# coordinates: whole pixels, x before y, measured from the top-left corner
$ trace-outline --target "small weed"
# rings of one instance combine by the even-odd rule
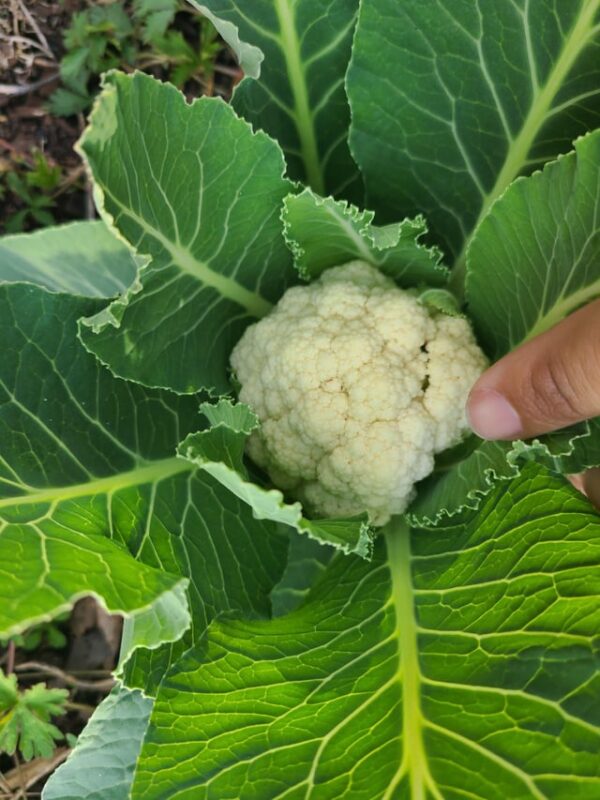
[[[2,226],[6,233],[17,233],[38,226],[46,226],[55,224],[54,210],[56,203],[54,193],[60,185],[63,175],[61,168],[51,164],[40,151],[33,153],[33,165],[29,166],[23,161],[17,163],[0,177],[0,199],[5,202],[10,201],[18,210],[8,215]]]
[[[69,692],[64,689],[50,689],[42,682],[20,692],[15,674],[6,675],[0,670],[0,751],[12,756],[18,750],[24,759],[28,761],[35,757],[50,757],[55,749],[55,742],[63,739],[65,735],[51,722],[52,718],[63,715]]]
[[[115,67],[123,69],[160,67],[165,72],[164,76],[180,88],[190,79],[198,79],[211,89],[215,60],[221,47],[215,30],[209,21],[186,9],[187,15],[196,30],[186,37],[181,31],[172,27],[177,12],[183,10],[179,0],[133,0],[133,4],[118,0],[107,5],[99,5],[74,14],[71,25],[64,35],[65,52],[60,65],[62,84],[50,97],[49,110],[57,116],[68,116],[82,112],[90,107],[102,73]]]
[[[67,638],[57,623],[67,619],[69,615],[61,615],[54,620],[50,622],[41,623],[20,634],[10,637],[15,647],[19,648],[27,652],[31,652],[38,649],[42,645],[46,645],[52,649],[57,650],[61,650],[65,648],[67,644]],[[0,638],[0,646],[4,647],[8,644],[8,640]]]

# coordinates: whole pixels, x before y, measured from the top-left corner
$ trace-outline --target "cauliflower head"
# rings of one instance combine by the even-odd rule
[[[487,364],[466,320],[432,312],[412,295],[365,262],[356,261],[328,270],[314,284],[288,289],[270,315],[248,328],[232,353],[231,364],[240,385],[239,399],[253,408],[262,425],[248,440],[248,455],[266,470],[275,485],[288,491],[314,513],[327,517],[354,515],[367,511],[373,525],[384,525],[392,515],[404,512],[413,495],[413,485],[433,471],[435,454],[459,442],[468,430],[464,407],[469,390]]]

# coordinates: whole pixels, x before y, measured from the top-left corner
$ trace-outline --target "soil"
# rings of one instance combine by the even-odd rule
[[[0,175],[13,170],[21,171],[34,164],[34,153],[41,151],[51,165],[61,167],[63,174],[60,184],[52,196],[56,203],[53,213],[57,222],[95,217],[90,189],[81,162],[73,147],[85,125],[84,114],[66,118],[51,115],[47,109],[48,96],[60,85],[59,64],[64,53],[63,33],[68,27],[73,14],[95,4],[92,0],[0,0]],[[204,84],[197,80],[191,80],[182,88],[189,101],[206,92],[229,99],[234,85],[242,76],[229,49],[224,44],[216,57],[214,78]],[[191,44],[197,44],[198,29],[188,13],[178,13],[174,25]],[[3,200],[0,196],[0,225],[23,205],[11,192],[6,192]],[[168,79],[166,69],[158,65],[145,70],[161,79]],[[26,228],[36,227],[36,223],[31,219]],[[130,70],[138,65],[123,65],[124,69]],[[103,0],[105,5],[113,0]]]

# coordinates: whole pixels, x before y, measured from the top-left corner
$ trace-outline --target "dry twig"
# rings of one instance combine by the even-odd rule
[[[97,681],[88,681],[77,678],[57,667],[47,664],[35,661],[29,661],[15,666],[15,671],[20,673],[27,670],[39,675],[40,677],[44,675],[54,677],[61,681],[68,686],[80,689],[102,692],[108,692],[114,687],[115,683],[114,677]]]
[[[23,0],[17,0],[18,4],[25,19],[35,34],[45,53],[48,57],[55,61],[55,57],[51,49],[45,36],[39,27],[35,19],[26,6]]]
[[[42,87],[58,79],[59,73],[57,72],[53,74],[40,79],[39,80],[29,84],[18,85],[6,84],[0,84],[0,95],[15,97],[25,95]]]
[[[20,764],[19,769],[15,768],[2,777],[4,791],[8,790],[9,794],[0,794],[0,797],[15,800],[27,796],[27,789],[52,772],[64,761],[70,752],[70,748],[63,747],[57,749],[50,758],[37,758],[25,764]]]
[[[14,671],[15,653],[15,642],[11,639],[8,643],[7,647],[6,658],[6,674],[9,675]]]

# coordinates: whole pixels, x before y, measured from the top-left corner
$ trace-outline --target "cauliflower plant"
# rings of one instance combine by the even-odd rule
[[[476,342],[467,320],[433,312],[366,262],[355,261],[328,270],[312,285],[289,288],[270,315],[247,329],[230,360],[240,385],[240,400],[254,408],[262,427],[249,438],[248,453],[255,462],[267,470],[274,484],[300,499],[314,513],[328,517],[368,512],[372,524],[384,525],[393,514],[403,513],[412,497],[414,484],[432,472],[435,454],[457,443],[468,430],[464,409],[469,390],[487,363]]]

